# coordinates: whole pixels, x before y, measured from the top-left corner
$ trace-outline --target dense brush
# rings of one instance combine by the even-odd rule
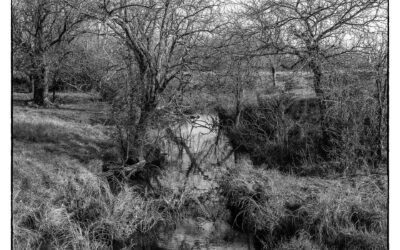
[[[313,178],[301,178],[282,174],[276,171],[257,170],[245,164],[237,167],[221,181],[221,188],[228,201],[227,205],[231,211],[233,225],[246,232],[254,235],[259,248],[291,249],[294,243],[300,241],[304,244],[311,246],[323,246],[329,249],[387,249],[386,241],[387,229],[387,195],[378,188],[372,179],[360,179],[356,184],[352,184],[345,180],[332,180]],[[299,238],[299,234],[308,235],[308,238]]]

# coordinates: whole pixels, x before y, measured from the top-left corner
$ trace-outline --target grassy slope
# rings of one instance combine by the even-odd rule
[[[184,218],[199,216],[217,218],[219,212],[211,201],[199,207],[198,190],[194,187],[183,188],[184,182],[179,178],[184,175],[176,166],[170,166],[160,179],[163,188],[158,190],[156,195],[139,193],[135,188],[126,187],[117,195],[112,194],[101,172],[101,156],[104,151],[109,151],[114,147],[108,134],[111,127],[106,126],[107,122],[106,118],[107,105],[94,101],[92,97],[79,94],[61,95],[61,104],[59,108],[40,109],[32,108],[22,105],[26,95],[14,95],[13,119],[13,240],[15,249],[120,249],[126,246],[128,250],[135,245],[148,245],[157,242],[156,230],[175,225]],[[173,230],[164,230],[162,237],[173,232]],[[211,203],[212,209],[207,206]]]
[[[80,199],[78,192],[87,191],[81,187],[86,186],[96,189],[103,185],[94,173],[98,172],[101,166],[100,156],[101,148],[110,143],[101,125],[89,125],[82,119],[90,119],[81,112],[78,107],[63,110],[49,109],[34,109],[26,107],[14,106],[13,115],[13,207],[14,245],[16,249],[32,248],[45,245],[55,241],[51,238],[57,238],[59,242],[58,246],[67,245],[74,239],[77,245],[85,236],[80,233],[76,224],[70,221],[70,213],[76,198]],[[88,201],[93,197],[87,197]]]
[[[107,128],[98,122],[103,108],[102,104],[90,102],[87,97],[72,96],[74,100],[58,109],[37,109],[14,105],[13,116],[13,239],[15,249],[46,249],[50,248],[65,249],[93,249],[116,248],[123,246],[131,246],[138,243],[130,241],[132,235],[139,232],[144,233],[149,231],[158,224],[168,224],[166,220],[172,220],[175,205],[166,204],[164,198],[171,194],[161,195],[159,199],[154,199],[150,202],[144,202],[143,197],[130,188],[126,188],[116,196],[111,193],[108,186],[100,174],[101,164],[100,158],[103,150],[108,149],[112,146],[110,139],[105,132]]]

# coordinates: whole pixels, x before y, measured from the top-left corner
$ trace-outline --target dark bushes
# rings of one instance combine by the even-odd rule
[[[32,90],[32,84],[28,76],[25,74],[21,72],[13,72],[12,79],[12,88],[13,92],[17,92],[30,93]]]
[[[118,93],[118,88],[109,84],[105,84],[100,87],[102,88],[99,88],[99,91],[101,98],[102,101],[112,102],[112,100],[113,100],[117,97]]]
[[[317,148],[320,141],[319,125],[315,123],[315,115],[311,112],[306,111],[312,106],[308,104],[309,100],[305,99],[296,99],[290,96],[282,95],[284,96],[276,96],[269,100],[263,99],[259,99],[257,105],[245,105],[243,109],[239,124],[234,124],[235,118],[235,114],[230,110],[218,106],[217,111],[221,125],[221,127],[227,136],[233,148],[240,154],[248,154],[255,165],[260,165],[264,163],[271,167],[279,167],[283,170],[288,170],[287,166],[300,165],[304,158],[310,158],[314,160],[318,157],[318,152]],[[312,119],[305,119],[310,115]]]
[[[248,154],[254,165],[265,164],[269,167],[277,168],[283,171],[296,171],[305,172],[299,166],[326,162],[331,165],[330,171],[337,171],[350,173],[369,166],[380,167],[386,160],[387,150],[385,146],[387,142],[387,120],[383,115],[388,105],[384,101],[381,108],[374,95],[374,89],[371,82],[362,83],[358,78],[352,75],[333,73],[324,79],[325,93],[322,111],[319,98],[313,97],[301,97],[290,95],[271,95],[261,98],[254,104],[245,104],[242,109],[239,123],[237,123],[236,114],[234,110],[221,106],[216,109],[220,122],[221,127],[237,154]],[[384,109],[381,115],[379,108]]]
[[[141,162],[137,159],[128,158],[125,162],[121,162],[117,152],[105,152],[103,155],[103,161],[102,170],[108,182],[113,193],[118,194],[124,185],[133,186],[139,189],[145,190],[148,189],[153,191],[160,186],[159,180],[158,179],[167,163],[166,156],[159,147],[152,145],[147,145],[145,148],[145,161]]]
[[[331,73],[325,83],[329,91],[326,91],[327,107],[325,118],[326,125],[331,135],[330,140],[331,146],[329,150],[330,158],[340,162],[345,169],[351,170],[357,168],[368,166],[372,166],[376,167],[386,162],[387,156],[387,120],[384,113],[387,109],[387,101],[382,103],[383,114],[378,114],[379,104],[375,97],[375,90],[371,81],[365,81],[361,82],[358,77],[349,74],[341,73]]]

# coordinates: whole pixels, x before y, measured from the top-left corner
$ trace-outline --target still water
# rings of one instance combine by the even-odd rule
[[[176,135],[184,139],[192,155],[194,155],[198,164],[202,171],[198,171],[193,173],[187,178],[184,173],[188,170],[191,162],[190,158],[184,150],[179,150],[176,145],[170,144],[168,149],[171,160],[178,162],[182,173],[174,176],[173,183],[185,183],[186,188],[196,192],[199,197],[207,193],[208,199],[212,199],[214,192],[216,200],[216,206],[224,206],[221,202],[218,203],[217,193],[218,185],[215,180],[227,170],[216,164],[226,157],[230,150],[230,148],[225,137],[218,133],[215,116],[209,115],[199,115],[194,119],[174,129]],[[207,249],[214,250],[231,249],[235,250],[244,249],[253,249],[252,245],[247,235],[235,231],[228,223],[226,218],[218,218],[215,215],[214,219],[194,218],[185,219],[169,236],[160,241],[158,244],[161,249]],[[213,213],[215,209],[211,206],[201,208],[207,213]],[[226,163],[233,163],[233,157],[228,158]]]

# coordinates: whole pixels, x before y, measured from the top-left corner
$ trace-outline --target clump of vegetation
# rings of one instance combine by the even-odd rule
[[[236,153],[241,154],[248,154],[254,165],[266,164],[270,168],[276,168],[282,171],[289,172],[294,171],[300,175],[319,174],[323,176],[329,173],[354,173],[359,170],[368,170],[369,166],[379,167],[386,161],[387,150],[385,146],[388,138],[382,136],[384,132],[385,122],[378,113],[379,105],[370,92],[362,91],[365,87],[357,77],[336,73],[324,80],[329,87],[323,101],[323,111],[321,107],[321,99],[314,97],[302,97],[286,94],[286,95],[259,97],[257,103],[243,105],[239,123],[234,109],[220,105],[217,109],[222,128]],[[330,169],[316,168],[311,172],[303,167],[311,164],[312,166],[324,164],[331,165]]]
[[[345,179],[337,180],[298,177],[282,174],[274,170],[253,169],[251,165],[242,164],[236,166],[221,181],[222,194],[228,199],[227,205],[232,214],[232,224],[237,228],[253,235],[258,249],[291,249],[295,246],[309,246],[311,250],[319,247],[332,249],[387,249],[387,194],[385,189],[379,189],[375,183],[376,179],[369,177],[357,179],[352,182]]]
[[[190,199],[190,194],[186,193],[179,195],[168,186],[169,182],[162,180],[162,169],[159,177],[164,186],[155,192],[149,192],[135,185],[122,184],[118,193],[113,193],[102,169],[101,148],[98,144],[110,140],[103,132],[103,127],[79,123],[73,120],[57,118],[39,110],[22,111],[18,107],[14,114],[13,137],[14,141],[13,186],[13,243],[15,249],[46,249],[50,248],[63,249],[118,249],[143,245],[147,246],[155,243],[160,230],[173,226],[181,220],[181,214],[190,212],[185,210]],[[93,153],[84,152],[88,148],[93,148]],[[110,159],[118,159],[117,151]]]
[[[57,171],[60,176],[56,178],[33,170],[36,175],[28,176],[19,170],[15,180],[14,213],[14,238],[15,249],[36,249],[41,247],[63,249],[77,248],[82,249],[119,249],[123,247],[132,247],[142,244],[153,244],[158,231],[166,227],[174,226],[180,219],[181,210],[186,201],[185,197],[181,197],[180,202],[175,202],[174,193],[166,187],[155,196],[142,193],[134,187],[129,188],[125,186],[117,195],[112,193],[108,184],[104,179],[82,169],[74,169],[76,173],[72,175],[70,171],[59,168],[51,174],[55,175]],[[19,157],[14,164],[20,168],[22,163]],[[28,200],[35,203],[27,203]]]
[[[132,188],[125,188],[117,195],[113,195],[106,182],[96,177],[86,175],[68,179],[64,185],[58,185],[58,192],[54,192],[53,196],[37,205],[38,207],[29,209],[28,207],[18,205],[19,198],[14,202],[18,212],[15,216],[14,225],[14,242],[17,249],[29,249],[41,247],[64,249],[76,248],[81,249],[89,249],[112,248],[116,245],[131,247],[137,245],[147,237],[154,237],[155,231],[164,227],[173,226],[179,219],[179,207],[167,202],[169,193],[160,194],[159,198],[151,198],[143,196]],[[154,242],[154,238],[148,241]]]
[[[327,112],[325,120],[326,126],[330,136],[330,147],[328,150],[331,158],[339,162],[345,170],[352,172],[352,170],[368,167],[378,168],[387,161],[387,121],[383,115],[386,110],[379,113],[381,106],[376,98],[376,94],[370,81],[366,86],[365,82],[359,77],[344,73],[331,73],[326,81],[327,89],[326,94]]]
[[[317,148],[321,136],[318,132],[319,126],[312,120],[303,120],[292,118],[295,115],[290,108],[290,104],[294,102],[293,106],[296,106],[296,99],[288,95],[274,96],[269,100],[259,99],[257,104],[249,104],[244,106],[239,123],[235,124],[235,115],[234,111],[223,107],[218,107],[217,111],[221,123],[222,129],[229,139],[232,146],[236,152],[248,154],[255,165],[266,164],[270,167],[277,168],[288,171],[288,166],[293,166],[301,164],[304,157],[315,159],[319,156]]]

